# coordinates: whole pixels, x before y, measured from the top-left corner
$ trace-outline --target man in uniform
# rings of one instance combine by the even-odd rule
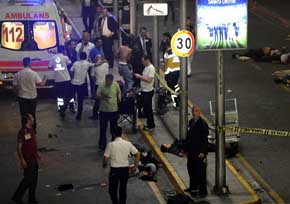
[[[109,177],[109,193],[113,204],[126,204],[127,192],[127,183],[129,175],[129,164],[128,157],[132,154],[135,158],[134,165],[131,170],[132,172],[136,171],[138,164],[140,160],[140,154],[134,145],[126,140],[122,139],[122,127],[117,127],[114,132],[115,139],[107,145],[104,155],[103,163],[103,167],[105,168],[109,159],[110,159],[110,165],[111,167]],[[119,197],[118,194],[118,189],[119,191]]]
[[[24,170],[24,177],[18,187],[12,198],[17,204],[23,204],[22,199],[27,189],[29,190],[29,204],[38,204],[35,197],[35,193],[37,185],[38,175],[38,165],[37,158],[38,160],[37,147],[35,132],[34,133],[33,126],[34,120],[32,115],[30,114],[23,117],[23,121],[24,125],[20,130],[18,134],[17,144],[17,148],[18,156],[21,166]]]
[[[71,79],[67,66],[71,64],[71,62],[67,55],[66,57],[64,54],[65,50],[65,46],[60,45],[58,48],[58,54],[55,55],[54,54],[49,63],[49,68],[54,70],[54,76],[56,89],[57,97],[57,105],[59,110],[65,103],[69,103],[66,101],[72,99],[71,86],[70,81]]]
[[[179,106],[179,92],[180,88],[178,82],[179,82],[180,68],[180,62],[179,58],[172,50],[170,44],[170,42],[169,41],[166,45],[166,51],[164,55],[165,75],[165,79],[167,83],[167,85],[176,93],[170,93],[174,108]]]
[[[28,114],[30,114],[34,117],[34,121],[33,127],[36,132],[36,119],[35,115],[37,102],[37,94],[36,85],[43,86],[45,85],[47,77],[45,75],[43,79],[39,78],[41,77],[36,72],[31,69],[31,59],[27,57],[23,59],[23,61],[24,69],[15,74],[13,85],[17,92],[18,100],[20,108],[20,111],[22,119]],[[23,121],[21,125],[24,125]]]
[[[206,176],[206,161],[208,141],[208,126],[206,122],[201,118],[201,112],[199,106],[195,105],[192,109],[192,118],[189,122],[187,135],[186,140],[187,162],[187,168],[190,179],[190,184],[188,189],[185,189],[185,191],[189,192],[194,196],[198,195],[199,196],[204,197],[207,195]]]

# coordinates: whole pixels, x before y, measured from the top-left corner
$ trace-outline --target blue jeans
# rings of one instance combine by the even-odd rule
[[[124,86],[125,92],[126,92],[132,89],[133,83],[134,83],[133,78],[133,76],[129,69],[129,68],[128,64],[119,64],[119,72],[120,74],[123,78],[125,82],[125,88]]]

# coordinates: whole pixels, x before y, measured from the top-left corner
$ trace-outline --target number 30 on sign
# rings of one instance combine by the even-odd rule
[[[191,55],[194,49],[195,41],[193,34],[189,31],[185,30],[178,31],[180,32],[175,33],[171,40],[171,47],[174,53],[180,57],[187,57]]]

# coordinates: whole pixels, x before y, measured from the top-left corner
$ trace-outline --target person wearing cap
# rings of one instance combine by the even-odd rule
[[[24,171],[24,177],[18,187],[12,198],[17,204],[23,204],[22,198],[27,190],[29,190],[29,204],[37,204],[36,198],[35,196],[37,184],[38,176],[38,163],[37,158],[38,160],[37,145],[35,132],[33,129],[34,117],[30,114],[28,114],[23,117],[23,127],[19,130],[17,138],[17,149],[19,161],[21,166]]]
[[[107,145],[104,155],[103,162],[103,167],[106,168],[108,162],[110,159],[110,163],[109,184],[109,192],[111,200],[113,204],[126,204],[127,194],[127,183],[129,175],[129,164],[128,157],[133,154],[135,158],[134,162],[134,166],[130,170],[131,172],[135,172],[139,163],[140,159],[140,154],[135,146],[130,142],[122,139],[122,128],[117,126],[114,132],[115,139]],[[119,191],[119,196],[118,194]]]
[[[44,86],[46,82],[47,78],[45,75],[42,80],[40,76],[39,76],[37,72],[36,72],[31,69],[31,58],[27,57],[23,59],[23,63],[24,69],[16,73],[14,79],[13,84],[14,88],[17,93],[17,97],[20,109],[20,112],[22,120],[22,125],[24,125],[23,120],[23,119],[26,115],[30,114],[34,117],[34,122],[33,127],[36,132],[36,117],[37,95],[37,91],[36,86]]]

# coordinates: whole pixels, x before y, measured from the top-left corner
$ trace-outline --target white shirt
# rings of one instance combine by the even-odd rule
[[[149,83],[142,80],[141,80],[140,84],[141,88],[141,91],[145,92],[149,92],[153,90],[154,86],[153,88],[154,83],[155,69],[153,65],[151,63],[150,65],[145,67],[142,73],[142,76],[151,77],[153,78],[151,82],[149,82]]]
[[[84,51],[87,55],[87,59],[89,58],[89,54],[90,52],[95,46],[93,43],[89,42],[88,43],[88,44],[84,46],[83,47],[83,53]],[[75,49],[76,50],[78,59],[79,59],[80,50],[82,46],[82,42],[81,42],[79,43],[78,43]]]
[[[129,165],[129,163],[128,158],[130,154],[136,155],[134,154],[138,153],[138,151],[135,146],[131,143],[125,140],[120,137],[118,137],[112,142],[110,142],[107,146],[105,151],[104,156],[110,158],[110,161],[111,167],[115,168],[124,167],[128,167]]]
[[[104,17],[106,18],[103,18],[102,25],[103,26],[102,29],[102,35],[106,36],[107,37],[111,37],[112,33],[109,29],[108,26],[108,17]]]
[[[42,80],[38,74],[39,73],[37,73],[29,68],[24,68],[24,69],[15,74],[13,85],[18,87],[18,97],[24,98],[27,99],[35,99],[37,96],[36,84],[42,82]]]
[[[91,71],[91,76],[95,77],[96,78],[96,82],[95,84],[97,85],[101,83],[103,81],[105,81],[105,77],[108,73],[109,75],[109,66],[107,62],[105,62],[101,64],[93,67],[93,69]]]
[[[49,67],[54,69],[54,76],[55,82],[62,82],[71,80],[71,78],[68,71],[67,66],[67,65],[71,64],[71,62],[69,58],[60,53],[61,54],[57,54],[52,57],[49,63]]]
[[[81,61],[76,61],[73,65],[71,69],[72,72],[74,72],[73,79],[71,81],[72,84],[75,85],[81,85],[85,83],[86,82],[86,78],[88,71],[91,66],[94,66],[94,64],[89,62],[86,60],[79,60]]]

